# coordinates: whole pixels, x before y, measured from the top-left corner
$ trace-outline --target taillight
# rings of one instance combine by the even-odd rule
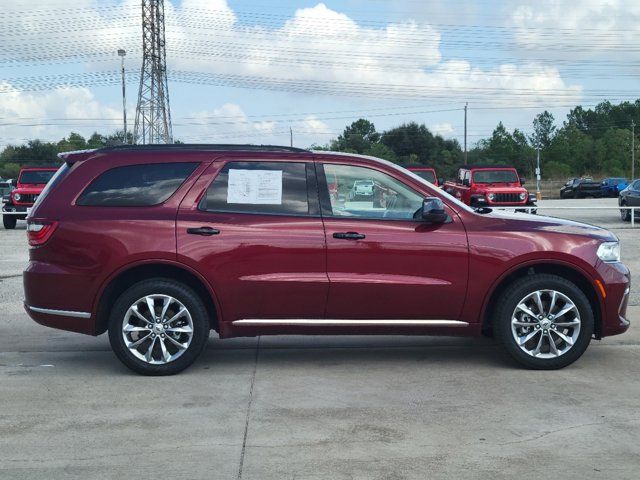
[[[35,247],[40,246],[47,242],[57,227],[58,223],[59,222],[53,221],[29,220],[27,224],[27,232],[28,242],[30,246]]]

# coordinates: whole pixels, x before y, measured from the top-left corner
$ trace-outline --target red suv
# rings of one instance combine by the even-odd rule
[[[19,173],[16,188],[11,191],[3,205],[2,209],[3,215],[3,226],[7,229],[15,229],[18,220],[24,220],[30,212],[33,205],[57,169],[48,167],[32,167],[30,168],[22,168]]]
[[[202,351],[211,328],[223,338],[279,334],[332,334],[495,335],[513,357],[527,367],[545,369],[562,368],[579,358],[592,339],[623,333],[630,324],[625,318],[629,289],[629,271],[619,260],[619,240],[605,229],[557,219],[473,210],[416,175],[389,162],[356,155],[313,152],[282,147],[172,145],[168,146],[124,146],[62,155],[65,162],[40,197],[27,220],[31,260],[24,274],[25,308],[36,323],[97,336],[108,330],[111,345],[119,359],[136,372],[153,375],[172,374],[190,365]],[[357,181],[372,184],[373,194],[348,198]]]
[[[523,186],[525,182],[519,175],[515,168],[507,166],[465,166],[459,170],[456,181],[445,182],[444,189],[450,194],[454,196],[466,204],[475,208],[490,207],[534,207],[536,200],[535,194],[529,193]],[[535,214],[535,209],[530,212]]]

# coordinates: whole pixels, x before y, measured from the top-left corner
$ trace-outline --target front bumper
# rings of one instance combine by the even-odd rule
[[[487,199],[484,195],[472,195],[471,200],[471,207],[476,207],[502,208],[500,207],[509,208],[521,208],[536,207],[536,203],[535,196],[529,196],[528,200],[524,201],[516,202],[492,202]]]
[[[630,287],[630,273],[628,268],[622,263],[608,263],[600,262],[597,267],[598,273],[602,276],[602,280],[606,296],[603,300],[602,322],[600,336],[603,337],[621,334],[628,330],[630,323],[627,317],[627,308],[629,299]]]
[[[28,212],[27,211],[31,206],[16,205],[9,203],[7,203],[2,205],[2,213],[5,214],[18,215],[22,215],[26,216]]]

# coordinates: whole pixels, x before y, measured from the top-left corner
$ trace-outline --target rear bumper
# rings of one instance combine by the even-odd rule
[[[628,330],[630,323],[627,317],[627,310],[630,288],[630,273],[627,267],[620,263],[612,263],[610,264],[601,262],[597,268],[603,279],[606,296],[603,300],[604,305],[604,309],[602,317],[602,323],[601,336],[603,337],[621,334]]]
[[[91,283],[85,275],[80,275],[49,263],[31,261],[23,274],[25,298],[24,304],[27,313],[35,322],[49,327],[92,335],[95,335],[95,322],[91,313],[93,296],[87,288]]]
[[[93,334],[92,328],[85,322],[92,317],[89,312],[81,312],[47,309],[29,305],[25,302],[24,307],[28,315],[39,324],[53,328],[88,334]]]

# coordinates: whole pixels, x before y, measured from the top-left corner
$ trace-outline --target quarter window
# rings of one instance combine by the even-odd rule
[[[265,214],[304,215],[310,214],[307,183],[307,164],[294,162],[229,162],[223,168],[209,187],[200,205],[201,209],[219,212],[233,212]]]
[[[140,206],[149,206],[159,204],[165,201],[172,195],[197,167],[198,163],[184,163],[168,163],[146,164],[117,167],[106,171],[92,181],[75,203],[84,206],[113,206],[117,207]]]
[[[322,212],[326,215],[336,217],[351,217],[373,219],[390,219],[411,220],[422,207],[423,197],[401,182],[386,174],[366,167],[330,164],[324,164],[324,169],[331,210]]]

